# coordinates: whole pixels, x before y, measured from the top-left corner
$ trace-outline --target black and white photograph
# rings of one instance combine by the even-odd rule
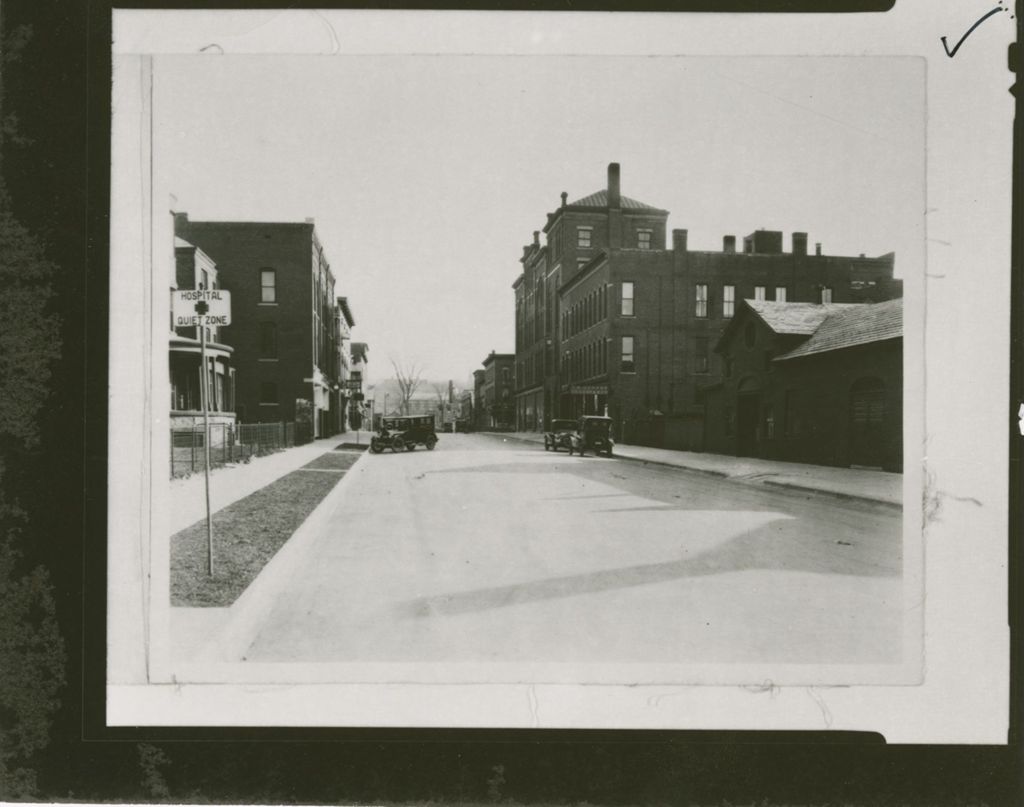
[[[330,53],[234,46],[212,16],[195,52],[147,52],[121,44],[161,24],[158,11],[114,18],[111,170],[111,421],[107,681],[111,724],[254,725],[444,725],[425,692],[463,692],[458,725],[577,725],[570,697],[546,712],[543,690],[647,699],[642,724],[782,728],[833,719],[820,691],[843,687],[846,710],[926,684],[926,522],[941,502],[929,457],[931,270],[927,61],[912,54],[765,52],[723,37],[716,52],[681,52],[393,48],[352,52],[341,45],[359,17],[302,18],[305,34],[331,40]],[[262,11],[245,30],[270,36],[279,21]],[[689,707],[651,717],[661,698],[678,696]],[[444,23],[408,15],[435,38]]]

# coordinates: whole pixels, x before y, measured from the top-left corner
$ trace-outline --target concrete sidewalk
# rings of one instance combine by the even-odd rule
[[[732,481],[783,487],[884,504],[902,509],[903,497],[903,474],[872,470],[843,468],[705,453],[680,451],[624,444],[615,444],[614,455],[622,459],[668,466],[715,475]],[[543,445],[543,433],[523,432],[483,432],[491,437]]]
[[[211,509],[216,512],[297,469],[343,443],[369,444],[371,431],[348,432],[252,459],[247,463],[228,464],[212,470],[210,478]],[[205,517],[204,473],[200,471],[186,478],[178,478],[170,481],[169,534],[173,535]]]

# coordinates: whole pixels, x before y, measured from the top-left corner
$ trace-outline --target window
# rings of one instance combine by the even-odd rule
[[[272,322],[260,322],[260,354],[261,358],[277,358],[277,347],[276,324]]]
[[[635,373],[635,368],[634,341],[634,336],[623,336],[621,339],[621,362],[620,371],[626,373]]]
[[[621,316],[634,316],[634,286],[633,282],[623,282],[621,285]]]
[[[735,416],[733,408],[729,406],[723,406],[722,411],[724,436],[729,437],[733,436],[735,431]]]
[[[735,313],[735,286],[731,285],[727,285],[723,287],[723,317],[728,318],[732,318]]]
[[[774,410],[772,406],[767,406],[765,409],[765,431],[766,439],[771,440],[775,439],[775,429]]]
[[[694,373],[708,373],[709,358],[708,354],[709,340],[707,337],[696,337],[695,342],[695,350]]]
[[[783,286],[776,286],[775,289],[775,301],[780,302],[787,302],[787,287]]]
[[[276,405],[278,402],[278,390],[276,382],[262,382],[260,388],[260,405]]]
[[[205,290],[210,288],[208,272],[205,269],[201,269],[201,279],[199,288]]]
[[[578,227],[577,230],[578,243],[577,244],[578,248],[591,248],[592,227]]]
[[[697,284],[695,287],[695,316],[701,318],[707,318],[708,300],[708,288],[707,284]]]
[[[762,301],[766,300],[766,287],[762,286],[756,286],[754,292],[754,299],[757,301]]]
[[[828,287],[821,287],[821,304],[828,304],[832,303],[832,288]]]
[[[640,230],[637,234],[637,247],[640,249],[645,249],[649,250],[651,247],[651,243],[652,231],[648,230]]]
[[[276,302],[276,274],[275,270],[263,269],[260,274],[261,282],[261,302],[266,303],[272,303]]]

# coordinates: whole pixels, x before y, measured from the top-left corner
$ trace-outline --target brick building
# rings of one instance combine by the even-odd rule
[[[341,391],[339,381],[336,280],[311,218],[302,223],[190,221],[186,213],[176,213],[175,235],[202,249],[217,265],[221,286],[232,293],[232,324],[224,329],[226,342],[234,347],[237,373],[235,411],[240,422],[296,422],[297,439],[327,436],[340,430]]]
[[[706,390],[707,448],[713,452],[828,465],[877,467],[892,471],[902,471],[902,299],[872,304],[818,304],[744,300],[715,347],[725,366],[724,378]]]
[[[616,422],[616,438],[624,442],[691,450],[704,450],[704,388],[722,378],[722,366],[712,350],[743,299],[813,302],[874,302],[902,296],[902,281],[893,278],[894,257],[891,253],[877,258],[822,255],[821,244],[809,255],[806,233],[792,233],[792,252],[784,253],[782,232],[760,230],[745,237],[738,252],[735,237],[725,236],[722,251],[690,251],[685,230],[672,230],[671,246],[665,244],[667,211],[621,196],[619,165],[609,165],[607,189],[566,205],[548,216],[547,244],[541,247],[537,234],[522,256],[523,271],[514,285],[516,296],[518,422],[521,428],[536,429],[538,404],[543,406],[545,419],[555,406],[559,417],[608,412]],[[544,287],[542,316],[538,316],[538,292],[528,295],[542,273]]]
[[[483,361],[483,382],[481,386],[482,417],[484,429],[493,428],[506,429],[515,427],[514,385],[515,354],[498,354],[493,351]]]
[[[540,244],[540,231],[533,232],[533,242],[525,247],[521,258],[522,272],[513,285],[516,309],[515,329],[516,425],[521,430],[542,430],[549,419],[574,412],[593,411],[588,406],[591,386],[568,380],[565,351],[576,351],[578,346],[561,344],[569,310],[560,298],[560,289],[577,278],[582,270],[597,256],[612,248],[629,252],[646,252],[664,249],[667,211],[621,195],[618,164],[608,166],[608,187],[569,203],[566,191],[562,193],[560,207],[548,215],[544,230],[546,244]],[[582,321],[582,308],[572,311],[571,327],[576,329]]]
[[[488,424],[488,420],[483,401],[483,391],[485,379],[485,373],[483,369],[477,369],[473,371],[473,382],[474,386],[473,393],[472,426],[473,430],[482,430],[487,428]]]

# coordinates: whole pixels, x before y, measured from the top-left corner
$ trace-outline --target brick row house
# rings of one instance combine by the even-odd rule
[[[352,393],[345,382],[351,371],[348,346],[355,321],[347,298],[336,294],[336,280],[312,219],[299,223],[192,221],[185,212],[173,214],[179,287],[187,272],[188,251],[192,249],[197,272],[207,270],[206,261],[216,266],[210,280],[231,293],[232,321],[217,337],[228,348],[218,360],[224,367],[225,401],[230,396],[234,418],[241,423],[295,422],[297,441],[336,434],[346,429],[348,403]],[[187,392],[189,383],[175,384],[174,358],[172,349],[172,388]]]
[[[902,281],[894,277],[894,254],[877,257],[826,255],[819,244],[809,253],[807,233],[793,232],[790,252],[783,252],[783,233],[761,229],[743,238],[740,250],[734,236],[724,236],[721,252],[689,250],[687,230],[673,229],[666,244],[668,211],[621,195],[619,165],[610,164],[606,189],[570,202],[563,191],[559,208],[548,214],[543,245],[537,231],[520,259],[521,272],[514,284],[516,320],[515,388],[516,428],[536,431],[552,418],[607,413],[615,420],[618,441],[686,450],[718,450],[723,444],[708,442],[705,391],[723,380],[723,355],[714,351],[727,326],[734,320],[744,300],[823,304],[874,303],[902,297]]]
[[[509,430],[515,427],[514,388],[514,376],[515,354],[499,353],[491,351],[482,362],[482,368],[474,371],[474,389],[473,428],[481,430],[496,429]]]

